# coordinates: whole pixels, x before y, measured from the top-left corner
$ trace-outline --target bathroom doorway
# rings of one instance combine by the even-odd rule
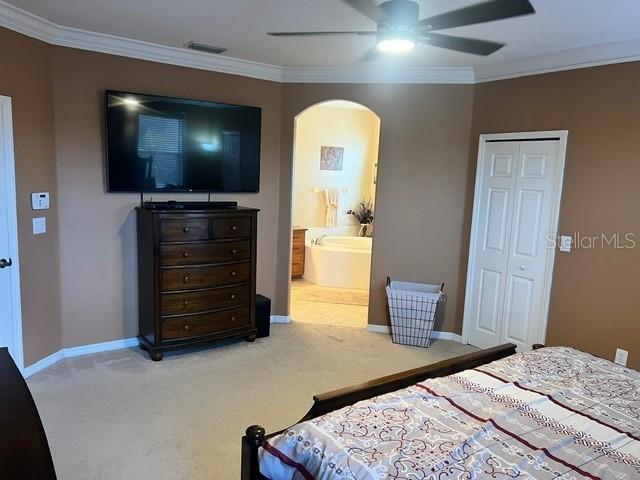
[[[291,317],[296,322],[363,328],[367,326],[372,244],[375,233],[375,205],[380,127],[380,118],[365,106],[345,100],[333,100],[314,105],[296,116],[294,134],[291,276]]]

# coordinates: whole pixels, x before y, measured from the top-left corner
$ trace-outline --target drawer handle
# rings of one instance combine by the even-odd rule
[[[182,256],[184,257],[182,258],[188,258],[190,254],[187,252],[183,252]]]
[[[188,233],[190,229],[188,226],[184,226],[182,230],[183,230],[184,233]]]
[[[231,228],[232,231],[236,231],[237,230],[237,226],[236,225],[232,225]]]
[[[236,317],[235,316],[231,316],[230,318],[231,322],[235,322],[236,321]]]
[[[235,255],[236,253],[237,255],[237,251],[235,248],[231,250],[231,254]]]
[[[190,330],[190,326],[187,324],[186,323],[183,327],[183,328],[185,331],[189,331]]]
[[[229,274],[233,277],[237,276],[237,272],[235,271],[233,271]]]
[[[188,300],[184,300],[183,302],[183,306],[186,307],[189,305],[189,301]]]
[[[184,276],[183,279],[184,283],[188,283],[190,279],[189,276]]]
[[[232,294],[228,297],[232,300],[234,300],[236,297],[236,295],[234,294]]]

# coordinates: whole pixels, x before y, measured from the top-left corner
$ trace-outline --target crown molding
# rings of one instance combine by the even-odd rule
[[[12,5],[0,0],[0,26],[39,40],[50,43],[55,35],[59,27],[54,23],[32,14]]]
[[[0,26],[54,45],[162,63],[285,83],[333,83],[456,84],[471,84],[581,68],[640,60],[640,39],[578,48],[475,67],[436,68],[432,67],[323,67],[284,67],[224,56],[215,56],[210,54],[83,30],[59,25],[0,0]]]
[[[475,83],[473,67],[438,68],[432,67],[371,68],[345,67],[286,67],[284,71],[283,82],[288,83],[357,83],[380,84],[471,84]]]
[[[480,83],[526,76],[598,66],[636,61],[640,60],[640,39],[632,39],[627,41],[588,46],[539,55],[526,57],[518,60],[506,61],[490,65],[479,66],[475,68],[476,83]]]
[[[125,38],[58,25],[54,23],[0,0],[0,26],[10,29],[53,45],[73,48],[180,66],[238,75],[279,82],[283,80],[283,68],[276,66],[223,56],[214,56],[205,53]]]
[[[215,56],[205,53],[167,46],[59,25],[0,0],[0,26],[54,45],[162,63],[279,82],[330,83],[473,83],[473,72],[471,68],[453,69],[431,68],[396,68],[391,75],[383,69],[333,68],[288,68],[224,56]]]

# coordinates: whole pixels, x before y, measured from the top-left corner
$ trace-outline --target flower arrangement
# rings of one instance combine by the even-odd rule
[[[367,224],[371,224],[374,219],[374,215],[372,202],[369,199],[368,201],[362,200],[356,208],[351,210],[347,210],[347,214],[353,215],[361,225]]]

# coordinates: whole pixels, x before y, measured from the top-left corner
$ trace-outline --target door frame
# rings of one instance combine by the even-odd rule
[[[13,359],[22,373],[24,367],[21,304],[19,248],[17,214],[17,200],[15,174],[15,163],[13,137],[12,108],[12,101],[10,97],[0,95],[0,132],[1,140],[5,146],[3,162],[5,166],[5,173],[7,185],[7,206],[9,246],[9,251],[13,264],[10,269],[12,318],[13,336]]]
[[[569,130],[555,130],[553,131],[539,131],[489,134],[480,134],[479,140],[473,208],[468,260],[463,321],[462,340],[464,344],[468,343],[471,313],[469,303],[474,286],[473,281],[476,264],[476,253],[480,208],[480,191],[484,170],[483,159],[487,141],[555,140],[559,141],[557,170],[554,187],[551,223],[552,231],[557,234],[564,177],[567,145]],[[537,337],[531,343],[545,343],[546,337],[553,273],[555,262],[556,248],[550,250],[545,267],[543,298],[543,317]]]

